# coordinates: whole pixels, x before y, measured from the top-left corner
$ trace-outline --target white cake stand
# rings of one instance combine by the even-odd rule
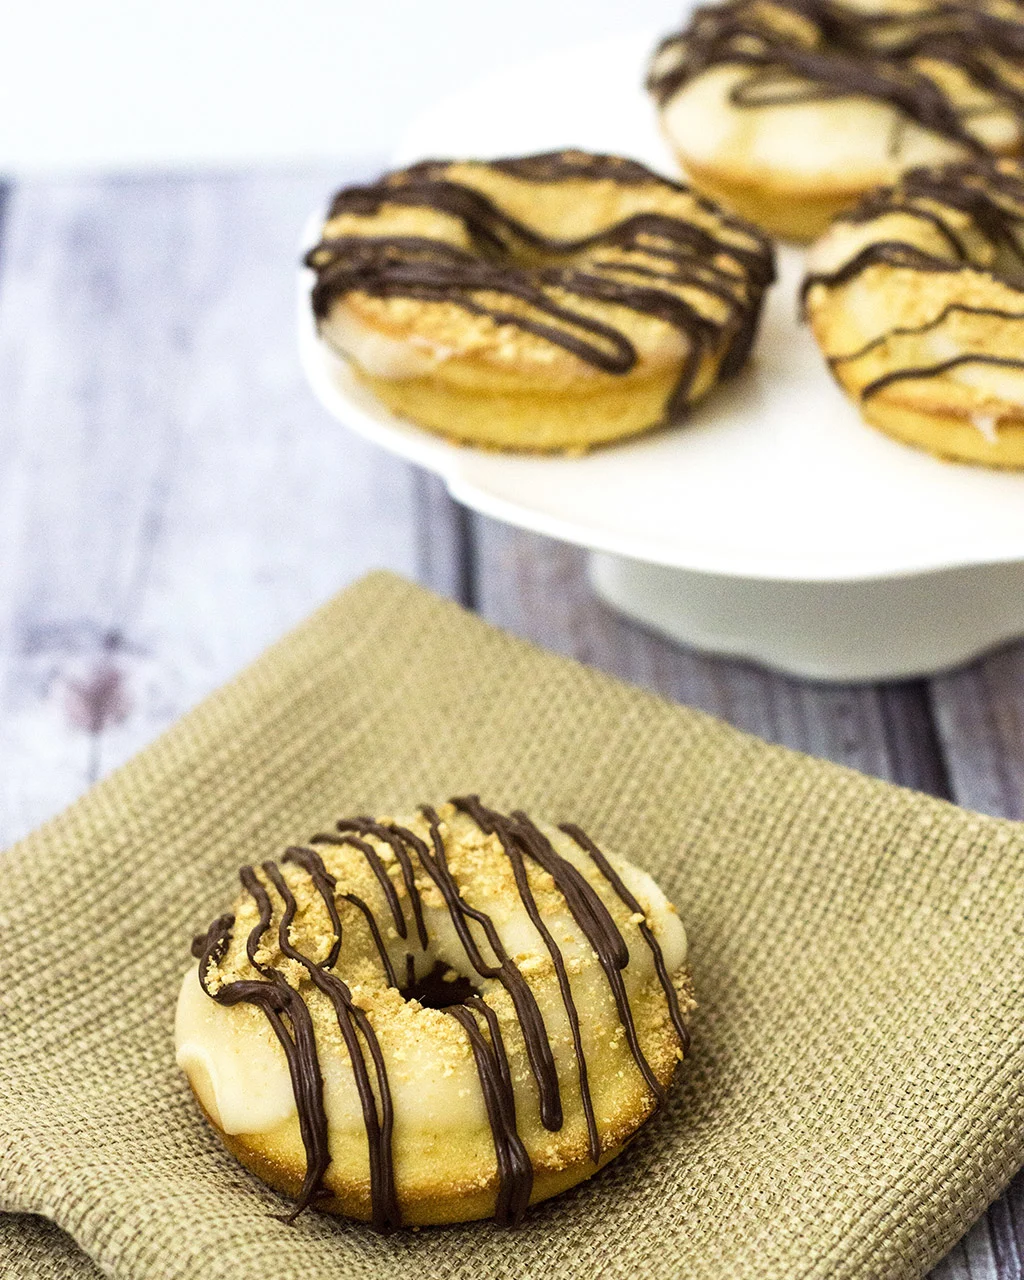
[[[944,463],[891,441],[866,425],[833,384],[813,340],[795,317],[802,255],[785,248],[752,364],[739,378],[707,399],[686,425],[573,459],[504,455],[452,445],[396,418],[353,381],[347,368],[317,338],[308,308],[308,278],[300,284],[300,342],[305,370],[328,411],[374,442],[442,476],[453,496],[478,512],[591,549],[590,578],[597,593],[617,609],[677,641],[713,652],[749,658],[800,676],[846,681],[906,678],[951,668],[1024,633],[1024,476]],[[501,156],[572,146],[628,154],[670,174],[673,170],[640,84],[657,33],[643,32],[523,65],[455,94],[418,121],[401,148],[397,163],[433,156]]]

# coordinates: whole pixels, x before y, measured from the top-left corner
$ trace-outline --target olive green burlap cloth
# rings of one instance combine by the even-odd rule
[[[37,1277],[105,1274],[137,1280],[284,1280],[536,1277],[908,1277],[921,1275],[968,1228],[1024,1158],[1024,831],[772,746],[503,635],[428,593],[381,573],[347,591],[128,765],[1,859],[0,1208],[22,1215],[5,1219],[6,1275]],[[284,1203],[224,1154],[174,1067],[171,1018],[190,939],[233,896],[236,868],[351,812],[394,812],[474,788],[492,803],[583,824],[600,842],[649,868],[677,904],[690,932],[698,999],[693,1051],[665,1111],[603,1175],[532,1212],[515,1234],[486,1224],[382,1235],[307,1211],[292,1228],[274,1218]]]

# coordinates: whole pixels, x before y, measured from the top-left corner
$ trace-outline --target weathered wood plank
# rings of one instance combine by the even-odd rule
[[[457,589],[452,512],[409,468],[342,430],[316,406],[299,370],[294,341],[294,267],[300,226],[341,175],[310,172],[31,184],[11,196],[0,283],[0,684],[0,847],[28,830],[134,751],[347,581],[378,564]]]
[[[1024,820],[1024,645],[1017,643],[961,671],[938,678],[931,682],[931,699],[954,798],[964,806],[998,816]]]
[[[417,580],[424,585],[469,607],[473,604],[470,565],[470,517],[468,512],[452,500],[443,481],[431,474],[416,468],[415,475],[416,519],[418,534]]]
[[[1020,1280],[1024,1273],[1024,1177],[1018,1176],[1003,1197],[991,1207],[984,1221],[986,1225],[994,1262],[994,1274],[1002,1280]]]
[[[633,625],[594,597],[585,578],[585,552],[481,518],[475,518],[478,607],[485,617],[544,646],[572,656],[669,697],[712,712],[751,733],[935,794],[944,793],[945,781],[922,686],[916,684],[881,688],[814,685],[769,673],[750,664],[721,660],[686,651]]]
[[[1019,1271],[1006,1270],[1001,1268],[997,1254],[993,1247],[990,1222],[987,1216],[979,1220],[968,1234],[932,1272],[929,1280],[1008,1280],[1019,1275]]]

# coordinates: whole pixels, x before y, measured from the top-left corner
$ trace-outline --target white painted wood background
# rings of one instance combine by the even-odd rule
[[[298,230],[309,211],[352,173],[336,169],[22,183],[7,191],[0,242],[0,847],[29,831],[138,749],[330,595],[371,567],[385,565],[459,599],[502,626],[681,701],[700,706],[765,737],[1000,815],[1024,817],[1024,648],[1016,647],[942,680],[878,688],[823,688],[676,649],[618,618],[589,595],[580,552],[456,509],[437,483],[342,431],[317,408],[300,375],[293,336],[293,268]],[[934,1274],[944,1280],[1020,1278],[1024,1236],[1024,1180],[1019,1180]],[[95,1278],[93,1267],[62,1234],[40,1221],[0,1217],[0,1275],[16,1278],[32,1258],[46,1258],[53,1277]]]

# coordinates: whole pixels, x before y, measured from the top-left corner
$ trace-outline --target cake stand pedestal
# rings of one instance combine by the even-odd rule
[[[851,582],[790,582],[719,576],[651,564],[599,551],[589,557],[589,580],[598,596],[617,610],[658,633],[699,650],[760,663],[795,676],[824,681],[873,682],[926,676],[954,668],[1024,633],[1024,563],[981,566],[902,577]]]
[[[754,661],[805,678],[846,682],[915,678],[958,666],[1024,633],[1024,474],[950,465],[891,440],[867,425],[833,380],[812,336],[799,321],[797,302],[805,268],[801,251],[780,246],[778,283],[769,291],[752,359],[740,375],[696,405],[686,424],[571,458],[502,454],[457,446],[391,415],[318,340],[309,304],[310,272],[299,273],[297,297],[300,350],[311,384],[329,413],[376,444],[440,476],[454,499],[489,517],[584,548],[590,554],[590,580],[601,599],[642,625],[693,648]],[[429,156],[502,156],[574,146],[631,156],[671,175],[675,170],[642,83],[658,31],[638,31],[506,69],[456,91],[413,123],[395,160],[400,165]],[[312,215],[303,244],[315,243],[324,210]]]

